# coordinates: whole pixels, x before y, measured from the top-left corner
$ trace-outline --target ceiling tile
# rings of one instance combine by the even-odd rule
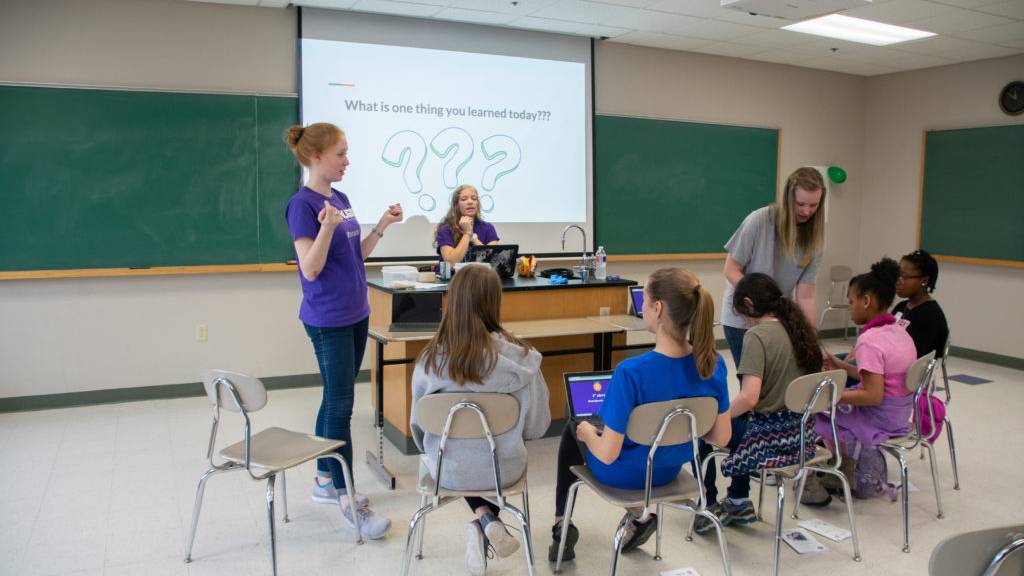
[[[359,11],[400,15],[418,17],[427,17],[432,16],[440,11],[441,7],[437,5],[415,3],[398,2],[391,0],[359,0],[351,9]]]
[[[742,42],[748,44],[763,46],[774,48],[789,46],[800,43],[806,40],[807,35],[787,30],[776,29],[778,30],[766,30],[742,37]]]
[[[640,32],[634,31],[615,38],[615,42],[660,48],[677,50],[690,51],[702,46],[709,44],[708,40],[648,32]]]
[[[952,64],[958,62],[954,59],[924,54],[919,54],[897,50],[894,50],[895,53],[890,56],[885,64],[904,69],[917,69]]]
[[[746,58],[766,51],[766,47],[724,42],[718,42],[694,49],[695,52],[741,58]]]
[[[804,38],[801,41],[790,45],[785,48],[789,51],[802,52],[823,57],[833,55],[837,55],[844,58],[846,54],[868,50],[875,47],[866,44],[858,43],[806,34],[796,33]]]
[[[236,5],[240,5],[257,6],[260,0],[188,0],[190,1],[204,3],[223,4]]]
[[[781,49],[777,49],[760,53],[750,57],[751,59],[756,60],[776,63],[798,65],[802,62],[804,62],[815,58],[806,54]]]
[[[512,21],[509,26],[528,29],[570,34],[576,33],[584,24],[576,22],[571,22],[562,20],[525,16]]]
[[[755,27],[723,21],[710,19],[705,19],[686,26],[678,32],[679,34],[696,38],[702,38],[710,40],[725,41],[731,40],[758,33],[764,31]]]
[[[982,59],[1002,57],[1022,53],[1020,49],[988,44],[982,44],[980,43],[973,46],[961,48],[939,53],[938,55],[942,57],[951,58],[962,61],[969,61]]]
[[[599,25],[583,24],[576,33],[580,35],[589,36],[595,38],[602,38],[606,39],[615,38],[623,35],[632,31],[631,29]]]
[[[844,15],[887,23],[901,25],[913,21],[937,16],[945,12],[955,10],[953,7],[924,0],[901,0],[897,1],[854,8],[840,12]]]
[[[792,22],[786,19],[757,15],[753,15],[739,10],[729,9],[720,9],[711,15],[714,19],[766,29],[776,29],[782,26],[790,24]]]
[[[526,15],[552,4],[558,0],[515,0],[518,2],[514,7],[511,0],[455,0],[449,6],[453,8],[457,8],[522,15]]]
[[[265,7],[284,8],[291,4],[291,0],[259,0],[259,6]]]
[[[1018,21],[1009,23],[957,33],[956,37],[996,44],[1004,42],[1015,42],[1024,40],[1024,21]]]
[[[438,13],[434,15],[434,18],[444,20],[494,25],[501,25],[506,24],[518,17],[514,14],[457,8],[444,8]]]
[[[987,4],[993,4],[1002,0],[939,0],[944,4],[950,5],[963,8],[973,8]]]
[[[965,48],[973,46],[978,43],[947,36],[936,36],[927,38],[900,43],[890,46],[900,50],[915,53],[937,55],[941,52],[959,48]]]
[[[336,9],[351,9],[352,7],[358,0],[293,0],[293,3],[300,6]]]
[[[602,3],[637,8],[648,8],[661,0],[598,0]]]
[[[730,10],[721,8],[719,0],[659,0],[647,7],[650,9],[660,11],[694,16],[707,18],[715,16],[719,11],[726,10]]]
[[[974,9],[982,12],[1019,19],[1024,19],[1024,1],[1018,0],[1009,0],[1011,1],[1002,2],[980,6]]]
[[[617,23],[625,19],[631,19],[639,17],[644,11],[639,9],[587,1],[583,0],[561,0],[531,14],[532,16],[593,24],[606,25]]]
[[[1013,22],[1011,19],[979,12],[957,8],[929,18],[907,22],[906,26],[939,34],[945,34],[956,35],[961,32]]]
[[[871,76],[890,73],[898,71],[896,68],[869,63],[857,62],[835,58],[824,57],[802,62],[799,66],[863,76]]]

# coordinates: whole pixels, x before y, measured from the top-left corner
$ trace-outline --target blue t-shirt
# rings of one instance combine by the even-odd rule
[[[730,406],[727,385],[727,370],[723,359],[719,355],[713,375],[705,380],[700,377],[692,354],[679,358],[674,358],[652,351],[623,361],[616,368],[599,413],[607,428],[625,435],[630,414],[637,405],[683,398],[708,396],[717,399],[719,414],[727,412]],[[646,463],[649,446],[636,444],[626,437],[618,459],[611,464],[604,464],[587,451],[587,464],[598,480],[607,485],[623,489],[639,490],[644,488]],[[655,456],[652,486],[661,486],[674,480],[682,466],[693,459],[692,444],[685,443],[680,445],[659,448]]]
[[[292,238],[306,237],[315,240],[320,229],[318,215],[326,199],[335,208],[341,211],[343,220],[335,229],[323,269],[314,281],[308,281],[299,269],[299,277],[303,294],[298,317],[306,324],[317,327],[342,327],[351,325],[368,317],[370,313],[364,264],[361,251],[361,229],[346,195],[333,189],[330,199],[304,186],[293,195],[286,209],[286,218]]]
[[[480,242],[486,245],[500,240],[493,225],[485,221],[480,220],[476,220],[473,227],[473,231],[477,236]],[[455,247],[454,236],[450,228],[446,225],[442,223],[437,229],[436,233],[437,253],[441,255],[441,248],[444,246]]]

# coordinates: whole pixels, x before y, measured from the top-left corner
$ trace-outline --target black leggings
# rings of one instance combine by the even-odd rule
[[[475,513],[476,509],[482,506],[487,506],[493,515],[497,516],[500,510],[495,504],[481,497],[466,497],[465,499],[471,510]]]
[[[585,464],[585,459],[576,437],[576,424],[570,420],[566,425],[561,435],[556,468],[555,516],[560,517],[564,516],[570,486],[577,480],[576,476],[570,471],[570,467]]]

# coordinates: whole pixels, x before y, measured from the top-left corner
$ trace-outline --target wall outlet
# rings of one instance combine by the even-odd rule
[[[201,342],[206,342],[208,339],[208,328],[206,324],[197,324],[195,330],[195,337],[196,341]]]
[[[600,307],[599,310],[599,315],[602,316],[606,316],[610,315],[610,307]]]

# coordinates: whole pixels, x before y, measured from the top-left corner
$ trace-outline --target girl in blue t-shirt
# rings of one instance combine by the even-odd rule
[[[463,261],[471,245],[477,246],[495,244],[499,243],[499,238],[493,225],[483,220],[478,192],[474,186],[464,184],[459,186],[453,191],[449,211],[435,230],[434,244],[441,258],[452,265]]]
[[[722,358],[715,352],[713,330],[714,304],[711,296],[700,284],[695,275],[681,268],[664,268],[656,271],[646,280],[643,316],[645,328],[656,336],[654,351],[622,361],[615,371],[599,413],[605,425],[602,433],[587,421],[575,426],[571,423],[563,431],[558,457],[556,492],[556,514],[548,560],[556,561],[568,491],[575,478],[569,468],[584,462],[578,443],[586,446],[585,462],[598,480],[607,485],[628,490],[643,490],[648,446],[637,444],[625,437],[630,412],[638,405],[681,398],[709,396],[718,400],[718,418],[704,439],[717,445],[727,443],[731,435],[726,367]],[[674,480],[682,466],[693,459],[692,446],[686,443],[681,445],[659,448],[655,457],[652,485],[661,486]],[[643,544],[656,529],[656,515],[649,512],[631,522],[624,536],[622,551],[627,552]],[[570,524],[562,560],[574,559],[574,546],[578,538],[578,529]]]

